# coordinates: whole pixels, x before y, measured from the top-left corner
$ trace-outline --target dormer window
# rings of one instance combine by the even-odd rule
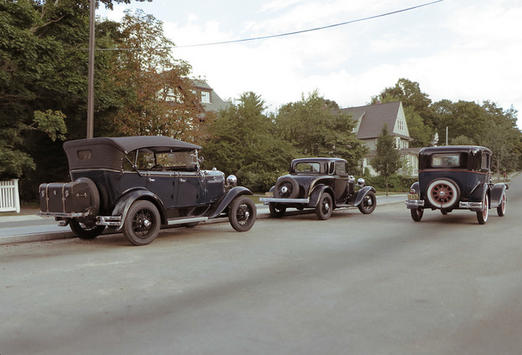
[[[201,103],[210,103],[210,92],[208,91],[201,91]]]

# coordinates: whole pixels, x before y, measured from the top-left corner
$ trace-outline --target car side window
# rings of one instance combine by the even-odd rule
[[[342,176],[347,176],[346,168],[346,164],[343,162],[335,162],[335,171],[337,175]]]
[[[488,171],[490,167],[490,163],[489,154],[483,153],[482,156],[481,169],[488,169]]]

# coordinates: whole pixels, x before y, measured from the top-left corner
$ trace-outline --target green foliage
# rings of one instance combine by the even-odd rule
[[[395,148],[394,139],[391,135],[389,135],[387,126],[385,125],[382,130],[381,134],[377,141],[376,157],[372,159],[371,164],[374,169],[385,179],[386,193],[388,193],[388,178],[397,171],[401,167],[400,152]]]
[[[367,150],[352,131],[355,123],[348,114],[343,113],[335,102],[320,97],[316,91],[306,97],[302,97],[301,101],[287,104],[281,107],[275,119],[279,131],[284,140],[291,142],[301,156],[331,156],[345,158],[348,162],[348,167],[352,172],[358,168],[360,160]]]
[[[475,145],[474,141],[472,139],[468,137],[463,135],[460,135],[456,137],[452,139],[451,138],[450,144],[453,145]]]
[[[393,192],[408,192],[411,186],[414,182],[418,181],[418,177],[408,177],[400,175],[393,174],[387,179],[388,187],[388,191]],[[386,180],[384,176],[371,176],[365,175],[364,177],[366,184],[372,186],[378,190],[386,190]]]
[[[37,110],[34,113],[34,121],[37,129],[47,134],[54,143],[57,139],[64,140],[65,138],[65,133],[67,133],[67,128],[65,122],[65,115],[60,111],[47,110],[44,112]]]
[[[206,168],[216,167],[228,174],[236,174],[240,183],[256,191],[267,191],[280,175],[285,172],[291,160],[296,155],[293,147],[275,134],[276,128],[273,121],[263,113],[264,109],[264,103],[259,96],[251,92],[247,92],[240,96],[239,102],[220,112],[217,118],[212,124],[210,128],[212,135],[204,145],[203,154],[206,159],[204,164]]]

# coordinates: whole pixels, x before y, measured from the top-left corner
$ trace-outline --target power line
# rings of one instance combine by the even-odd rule
[[[214,42],[210,42],[195,44],[174,46],[177,48],[188,48],[210,46],[228,44],[252,41],[289,36],[304,33],[327,29],[370,20],[405,12],[435,4],[444,1],[442,0],[437,0],[421,4],[406,8],[371,16],[342,22],[328,25],[295,31],[277,34],[260,36],[240,39]],[[130,48],[100,48],[101,51],[120,50],[127,50],[129,51],[142,50],[138,48],[134,49]],[[163,47],[166,48],[174,48],[174,47]]]

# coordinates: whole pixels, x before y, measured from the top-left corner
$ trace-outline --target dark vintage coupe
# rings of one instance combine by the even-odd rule
[[[414,183],[411,187],[406,206],[410,210],[412,219],[417,222],[421,221],[424,209],[439,210],[444,215],[456,209],[466,209],[476,212],[478,223],[483,224],[488,220],[489,209],[496,208],[498,216],[502,216],[506,213],[507,193],[508,185],[504,183],[492,184],[491,179],[491,160],[492,152],[487,148],[479,146],[442,146],[422,148],[419,153],[419,181]]]
[[[227,215],[233,228],[238,231],[248,231],[254,224],[256,217],[256,207],[252,200],[246,196],[253,194],[246,187],[236,186],[237,180],[233,174],[225,179],[224,174],[216,170],[201,170],[198,154],[200,146],[162,136],[115,137],[103,137],[68,141],[63,144],[68,159],[71,182],[41,184],[39,188],[41,215],[54,216],[63,226],[68,225],[77,236],[84,239],[93,239],[107,228],[122,232],[133,245],[146,245],[157,237],[161,226],[182,226],[191,227],[208,219]]]
[[[283,217],[287,208],[296,208],[300,210],[307,208],[314,208],[318,218],[322,220],[328,219],[335,208],[350,207],[358,207],[363,214],[371,214],[376,207],[375,189],[370,186],[364,186],[364,179],[359,179],[356,184],[353,176],[349,175],[346,169],[347,161],[339,158],[302,158],[293,160],[290,165],[289,174],[279,177],[275,185],[270,190],[274,196],[269,198],[260,198],[264,203],[269,205],[271,217]]]

